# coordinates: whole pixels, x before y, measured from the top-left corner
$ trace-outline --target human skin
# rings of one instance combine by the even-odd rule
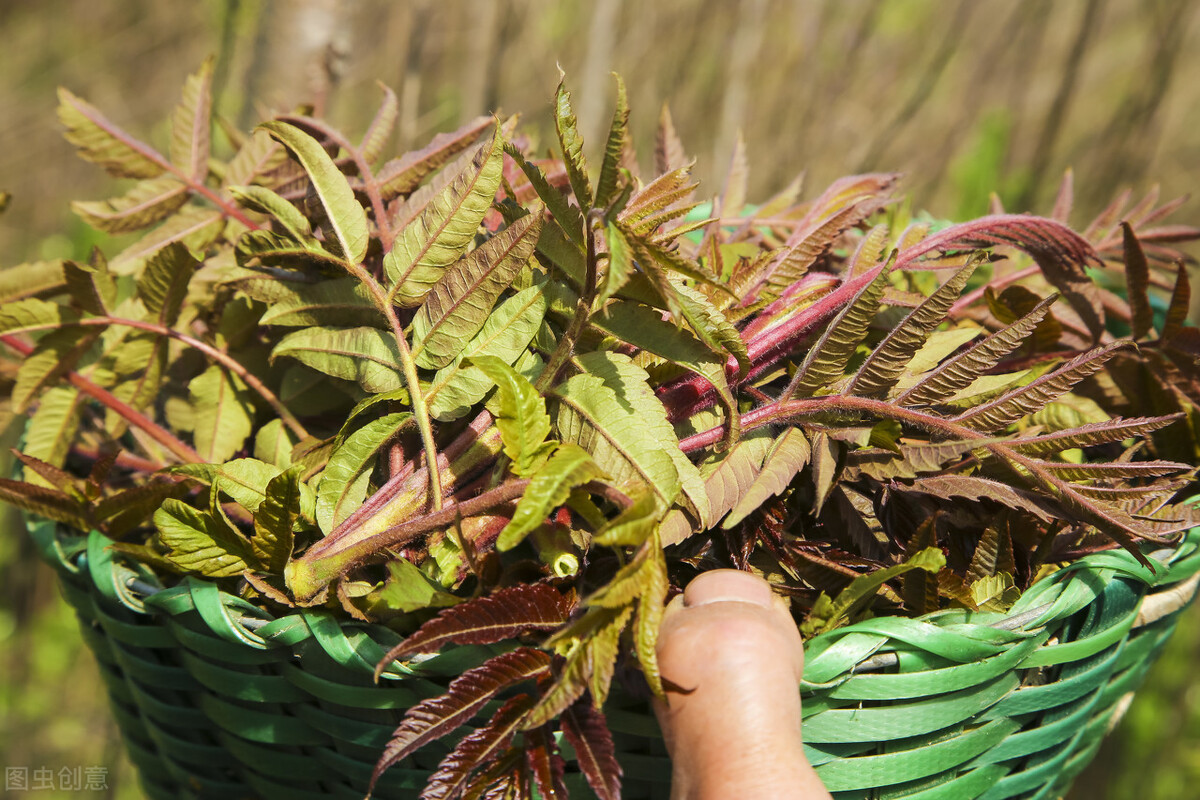
[[[668,605],[660,629],[658,648],[659,669],[669,685],[666,703],[657,702],[655,707],[672,761],[672,800],[733,800],[737,798],[776,798],[780,800],[824,800],[831,797],[803,754],[801,732],[801,704],[798,686],[803,666],[803,650],[799,633],[783,599],[773,594],[767,583],[754,575],[734,570],[715,570],[698,576]]]

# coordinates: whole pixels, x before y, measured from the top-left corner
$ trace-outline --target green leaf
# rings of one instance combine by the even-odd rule
[[[550,458],[534,475],[520,499],[511,520],[500,533],[495,545],[499,551],[508,551],[518,545],[549,516],[552,511],[564,503],[574,488],[605,476],[601,469],[582,447],[570,444],[560,445]]]
[[[251,267],[257,265],[272,267],[303,268],[315,266],[327,272],[344,271],[344,262],[333,254],[327,251],[315,241],[299,241],[286,234],[279,234],[263,229],[246,232],[238,239],[235,249],[235,256],[240,267]]]
[[[57,466],[63,466],[82,419],[81,410],[84,400],[78,390],[70,386],[57,386],[45,391],[26,428],[23,450],[26,454]],[[35,483],[45,483],[35,474],[26,470],[25,480]]]
[[[355,197],[350,185],[321,145],[313,138],[299,128],[280,121],[269,121],[260,126],[291,151],[304,168],[310,179],[316,196],[323,208],[328,229],[325,244],[335,255],[353,264],[359,264],[365,256],[369,239],[366,213]]]
[[[440,369],[450,363],[462,350],[462,345],[476,335],[486,322],[496,301],[531,257],[542,227],[542,214],[532,213],[514,222],[506,229],[450,266],[430,292],[413,319],[413,358],[419,368]]]
[[[931,333],[940,325],[976,268],[978,261],[974,259],[959,270],[936,291],[907,315],[903,321],[892,330],[865,360],[844,393],[868,397],[881,397],[895,385],[904,372],[909,361],[922,347]]]
[[[384,94],[384,98],[376,114],[364,135],[359,147],[363,160],[369,164],[373,164],[377,161],[393,131],[399,112],[399,105],[397,97],[392,89],[381,82],[376,82]]]
[[[583,141],[578,129],[577,119],[571,105],[570,93],[565,89],[565,74],[560,68],[560,79],[555,98],[555,127],[572,190],[581,209],[592,208],[592,194],[585,157],[582,151]]]
[[[329,376],[356,382],[367,392],[372,393],[392,391],[405,385],[399,370],[399,356],[395,340],[390,333],[372,327],[338,328],[314,327],[295,331],[284,336],[272,351],[272,359],[282,356],[293,358]]]
[[[159,324],[168,327],[175,325],[188,291],[189,283],[198,263],[182,243],[173,243],[158,251],[147,263],[143,273],[137,281],[137,292],[143,303]]]
[[[256,431],[253,453],[255,459],[285,469],[291,465],[292,461],[291,453],[296,444],[292,434],[280,418],[269,421]]]
[[[538,284],[522,291],[502,303],[466,347],[460,358],[438,372],[424,394],[431,416],[439,420],[447,421],[461,417],[485,396],[494,384],[478,367],[463,367],[463,361],[472,361],[482,356],[494,356],[509,364],[514,364],[524,353],[540,327],[546,311],[546,300],[542,285]]]
[[[622,609],[592,608],[581,618],[551,640],[571,640],[565,662],[556,682],[546,690],[523,724],[528,728],[538,727],[561,713],[586,691],[591,690],[593,705],[598,708],[602,706],[607,696],[620,646],[620,636],[633,612],[633,606],[626,606]]]
[[[684,318],[699,338],[714,351],[727,353],[735,358],[743,371],[748,371],[751,365],[749,354],[745,343],[736,327],[702,294],[686,284],[676,283],[675,290]]]
[[[329,534],[364,501],[371,474],[380,451],[412,419],[409,411],[387,415],[371,422],[347,436],[330,457],[317,490],[317,522],[324,534]]]
[[[162,157],[147,145],[133,138],[102,115],[95,107],[60,86],[58,90],[59,103],[58,118],[66,128],[65,138],[79,150],[79,156],[85,160],[98,164],[115,177],[140,178],[155,178],[166,169]]]
[[[481,148],[473,161],[426,206],[419,217],[398,233],[392,249],[384,258],[384,269],[392,284],[391,293],[402,306],[417,306],[442,276],[444,270],[461,256],[473,238],[500,185],[503,165],[503,138],[497,126],[490,144]]]
[[[249,542],[225,520],[195,509],[177,499],[167,499],[153,517],[163,544],[171,550],[165,557],[183,570],[212,578],[233,577],[258,565]]]
[[[50,295],[59,293],[65,286],[64,269],[64,262],[60,260],[28,262],[0,269],[0,303],[8,303],[25,298],[31,298],[43,294]]]
[[[797,474],[808,464],[811,454],[809,442],[801,428],[789,428],[773,442],[761,469],[723,523],[722,528],[730,529],[773,496],[778,496],[785,491]]]
[[[890,261],[879,267],[873,279],[860,290],[828,325],[820,337],[812,346],[785,393],[788,397],[810,397],[824,386],[841,377],[849,360],[864,337],[878,309],[883,292],[887,286],[891,265]]]
[[[237,202],[245,208],[268,216],[279,222],[283,229],[296,241],[310,243],[312,238],[312,230],[310,221],[296,206],[273,191],[263,186],[249,185],[251,186],[231,186],[226,188]]]
[[[184,464],[171,467],[170,473],[187,476],[227,494],[236,502],[251,513],[255,513],[265,498],[270,481],[283,471],[280,467],[250,458],[240,458],[221,464]]]
[[[107,270],[106,265],[94,266],[66,260],[63,264],[63,276],[66,282],[68,291],[73,301],[86,312],[97,315],[106,315],[109,308],[116,304],[117,288],[112,276]]]
[[[579,247],[584,247],[584,222],[583,215],[579,208],[569,203],[566,194],[555,186],[551,185],[543,173],[538,167],[527,160],[525,156],[516,146],[510,143],[505,145],[505,152],[520,167],[539,198],[546,206],[558,227]]]
[[[267,309],[260,318],[260,324],[293,327],[328,326],[367,326],[383,328],[388,324],[373,302],[369,290],[353,277],[342,277],[311,284],[299,283],[292,284],[276,279],[252,279],[240,282],[237,287],[251,297],[268,303]],[[255,292],[261,286],[268,291],[260,295]]]
[[[0,334],[8,335],[59,327],[78,320],[78,313],[52,302],[35,298],[27,298],[0,305]]]
[[[610,303],[602,312],[591,317],[590,322],[598,328],[637,348],[661,357],[699,375],[709,382],[723,399],[727,408],[732,408],[734,404],[725,371],[726,356],[717,354],[686,330],[677,328],[663,318],[660,312],[643,305],[630,302]]]
[[[254,516],[255,533],[250,540],[251,548],[262,569],[271,574],[281,575],[292,554],[294,543],[294,527],[302,517],[301,466],[297,464],[274,477],[267,485],[264,500],[259,506]]]
[[[634,194],[625,207],[618,215],[618,221],[623,228],[637,236],[649,236],[662,226],[685,215],[696,208],[698,204],[691,202],[697,185],[692,182],[690,173],[692,162],[680,166],[674,170],[659,177]]]
[[[194,252],[204,252],[225,230],[225,218],[220,211],[196,205],[186,205],[160,225],[147,233],[137,241],[120,252],[112,259],[109,266],[114,274],[131,275],[140,273],[148,260],[165,247],[177,242]]]
[[[921,569],[934,574],[945,566],[946,559],[940,548],[930,547],[916,553],[903,563],[882,569],[856,578],[830,603],[823,604],[822,613],[818,615],[816,605],[810,618],[802,625],[801,631],[806,637],[838,627],[848,620],[870,601],[885,582],[912,570]]]
[[[990,335],[967,350],[947,360],[896,398],[897,404],[915,405],[939,402],[972,383],[980,376],[985,374],[1005,356],[1016,348],[1036,327],[1049,311],[1051,304],[1057,299],[1057,295],[1051,295],[1038,304],[1035,308],[1015,322]]]
[[[459,602],[460,598],[443,590],[429,579],[419,568],[403,558],[392,558],[387,563],[388,577],[382,586],[371,592],[365,599],[366,611],[373,616],[383,616],[385,612],[409,613],[426,609],[453,606]]]
[[[40,339],[31,354],[23,360],[17,372],[16,381],[11,391],[12,408],[19,413],[24,413],[36,402],[45,389],[59,381],[67,372],[71,371],[88,352],[103,332],[99,327],[82,328],[78,326],[51,331]]]
[[[213,65],[215,60],[210,56],[203,64],[196,74],[189,76],[185,84],[181,103],[176,108],[172,117],[172,133],[170,145],[171,162],[194,181],[201,182],[207,177],[210,145]]]
[[[190,197],[187,185],[171,176],[162,176],[141,181],[136,184],[124,195],[104,201],[72,201],[71,206],[73,211],[94,228],[110,233],[127,233],[143,229],[163,220],[182,207]]]
[[[251,395],[243,380],[214,363],[188,384],[189,394],[194,410],[193,444],[198,454],[207,462],[224,462],[231,458],[243,445],[252,432],[254,412]]]
[[[559,446],[544,465],[534,474],[529,485],[518,502],[513,517],[500,533],[496,545],[498,550],[505,551],[517,546],[527,535],[540,526],[549,514],[566,501],[572,489],[593,480],[605,477],[604,473],[587,451],[576,445],[568,443]]]
[[[497,384],[501,407],[495,419],[504,444],[504,451],[512,463],[512,473],[522,477],[528,477],[541,466],[553,445],[545,441],[550,432],[551,422],[546,410],[544,400],[531,383],[502,360],[492,356],[480,356],[470,362]]]
[[[606,209],[619,193],[618,181],[621,162],[628,133],[628,120],[630,111],[624,82],[620,76],[613,72],[617,87],[616,105],[604,151],[604,155],[596,190],[595,207]]]
[[[635,493],[642,488],[651,488],[665,507],[676,501],[681,487],[680,471],[670,451],[678,451],[678,441],[666,417],[665,409],[646,383],[648,375],[625,356],[602,351],[581,355],[578,360],[587,372],[573,376],[555,388],[554,393],[560,403],[556,423],[561,441],[576,443],[592,454],[599,466],[622,488]]]
[[[600,283],[594,308],[602,308],[607,301],[621,290],[636,271],[629,242],[619,227],[611,222],[607,222],[605,228],[605,239],[609,252],[606,269]]]
[[[228,164],[222,177],[224,186],[247,186],[257,177],[280,165],[286,158],[286,152],[265,130],[254,130],[244,141]]]

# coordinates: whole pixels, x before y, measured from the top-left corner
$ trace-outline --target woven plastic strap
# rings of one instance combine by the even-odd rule
[[[807,643],[803,685],[806,749],[819,774],[837,798],[894,797],[955,800],[967,798],[1057,797],[1090,758],[1124,698],[1137,687],[1194,592],[1200,570],[1199,528],[1176,549],[1156,554],[1153,572],[1122,551],[1090,555],[1031,587],[1008,615],[947,611],[920,619],[878,618],[820,635]],[[149,570],[114,558],[103,535],[75,536],[46,522],[31,521],[30,530],[44,557],[59,570],[65,595],[79,615],[86,641],[95,653],[131,758],[151,798],[361,798],[375,761],[406,707],[443,691],[449,679],[492,655],[488,648],[458,648],[416,664],[393,665],[380,686],[372,678],[373,667],[399,638],[385,627],[341,621],[325,610],[303,609],[277,619],[206,581],[190,578],[164,589]],[[644,701],[617,692],[610,697],[607,714],[624,772],[625,797],[667,798],[670,769],[655,721]],[[375,795],[382,798],[414,798],[446,748],[435,743],[386,773]],[[592,796],[578,774],[567,778],[574,798]]]

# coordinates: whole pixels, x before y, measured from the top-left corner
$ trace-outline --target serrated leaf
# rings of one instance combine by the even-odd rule
[[[655,136],[654,157],[656,174],[662,175],[683,167],[689,160],[681,141],[676,132],[668,106],[664,104],[661,110]]]
[[[65,138],[78,149],[80,158],[98,164],[115,177],[142,178],[154,178],[164,171],[165,165],[160,155],[147,145],[132,137],[105,117],[93,106],[60,86],[58,90],[59,103],[58,110],[59,121],[66,127]]]
[[[788,388],[787,395],[793,397],[808,397],[827,384],[841,377],[847,363],[864,336],[879,307],[879,302],[887,283],[892,261],[877,268],[875,275],[849,302],[845,308],[830,322],[823,333],[811,347],[807,356],[799,367]]]
[[[1006,443],[1023,454],[1035,456],[1043,456],[1075,448],[1083,448],[1145,435],[1182,419],[1181,414],[1167,416],[1123,419],[1119,418],[1080,425],[1065,430],[1012,440]]]
[[[1077,481],[1088,480],[1119,480],[1133,478],[1156,477],[1181,474],[1192,469],[1189,465],[1170,461],[1140,461],[1134,462],[1094,463],[1075,464],[1064,462],[1040,462],[1038,466],[1065,480]]]
[[[35,298],[27,298],[0,305],[0,334],[13,334],[61,327],[77,320],[79,316],[76,312],[52,302]]]
[[[497,694],[510,686],[548,674],[551,662],[549,654],[530,648],[518,648],[510,652],[493,657],[480,666],[469,670],[451,681],[444,695],[423,701],[409,708],[402,723],[396,729],[373,771],[372,784],[387,769],[415,751],[426,743],[453,731],[473,718]]]
[[[198,511],[177,499],[167,499],[153,517],[161,542],[171,550],[165,557],[183,570],[212,578],[232,577],[259,566],[248,541],[225,521],[205,512]]]
[[[588,372],[573,376],[553,390],[559,404],[556,426],[562,442],[574,442],[592,454],[598,464],[618,486],[636,492],[643,488],[651,488],[666,508],[676,501],[681,485],[680,470],[669,451],[678,451],[677,439],[666,417],[665,408],[648,386],[648,375],[623,355],[594,351],[580,356],[579,361]]]
[[[970,247],[1012,246],[1031,254],[1047,279],[1063,295],[1085,323],[1094,337],[1099,338],[1104,329],[1104,315],[1097,288],[1085,269],[1087,265],[1099,265],[1103,262],[1089,242],[1062,224],[1049,219],[1028,215],[1003,214],[983,217],[969,222],[951,226],[900,252],[896,267],[902,268],[931,253]]]
[[[572,190],[581,209],[591,208],[593,199],[586,161],[582,150],[583,140],[579,132],[577,119],[571,105],[571,97],[565,86],[565,73],[560,69],[560,78],[555,97],[555,128]]]
[[[1153,314],[1147,292],[1150,281],[1149,265],[1137,236],[1128,222],[1122,222],[1126,287],[1126,296],[1131,308],[1131,335],[1134,340],[1141,339],[1153,330]]]
[[[507,144],[504,150],[522,171],[539,198],[546,206],[558,226],[576,244],[582,247],[584,243],[584,221],[582,212],[575,206],[570,204],[566,195],[550,182],[539,168],[527,159],[523,153],[513,145]]]
[[[64,264],[62,260],[28,262],[0,269],[0,302],[5,304],[26,298],[32,298],[42,294],[51,295],[59,292],[65,287]]]
[[[171,467],[170,473],[187,476],[226,493],[250,513],[255,513],[265,498],[270,481],[284,471],[279,467],[256,459],[240,458],[221,464],[183,464]]]
[[[81,421],[81,409],[84,399],[78,390],[70,386],[57,386],[49,389],[43,393],[37,408],[31,416],[25,431],[24,453],[59,467],[63,466]],[[24,479],[35,483],[42,482],[35,474],[26,471]]]
[[[272,359],[282,356],[293,358],[331,377],[357,382],[366,392],[375,393],[392,391],[403,387],[404,383],[399,368],[399,356],[395,341],[390,333],[371,327],[337,328],[318,327],[298,330],[283,337],[272,351]]]
[[[355,510],[361,505],[366,495],[367,485],[381,449],[395,437],[401,429],[410,424],[411,412],[401,412],[387,415],[372,421],[348,435],[332,454],[323,472],[317,491],[316,516],[321,530],[328,535]]]
[[[581,618],[553,637],[548,643],[571,641],[565,663],[554,684],[546,690],[523,724],[529,729],[546,723],[576,701],[586,691],[591,691],[593,707],[601,708],[607,697],[620,647],[620,636],[633,612],[633,606],[626,606],[620,609],[593,607]]]
[[[994,400],[976,406],[954,418],[955,422],[975,429],[993,431],[1002,428],[1028,414],[1034,412],[1068,391],[1080,381],[1099,370],[1119,350],[1129,346],[1129,341],[1118,341],[1097,347],[1076,357],[1056,371],[1043,375],[1030,383],[1012,390]]]
[[[509,364],[515,364],[528,347],[542,324],[547,305],[542,285],[538,284],[525,289],[502,303],[488,318],[483,327],[463,350],[461,357],[437,372],[424,395],[432,417],[444,421],[456,419],[466,413],[490,391],[494,384],[478,367],[463,366],[463,361],[472,361],[482,356],[494,356]]]
[[[259,506],[254,516],[255,533],[250,540],[252,551],[266,573],[281,575],[292,554],[294,546],[294,526],[302,518],[301,465],[295,465],[271,479],[267,486],[264,500]]]
[[[541,213],[531,213],[516,221],[506,229],[450,266],[434,286],[413,318],[413,357],[418,366],[429,369],[440,369],[450,363],[462,350],[462,344],[476,335],[486,322],[496,301],[531,257],[542,227]]]
[[[1011,539],[1007,531],[995,526],[988,526],[983,532],[977,544],[967,571],[966,580],[975,582],[1005,571],[1012,573],[1014,569],[1013,548]],[[975,599],[977,605],[983,605],[984,601],[977,597]]]
[[[616,83],[616,105],[605,146],[604,155],[598,180],[594,205],[598,208],[607,208],[618,193],[618,177],[627,134],[628,119],[630,111],[624,82],[620,76],[613,72]]]
[[[291,453],[296,444],[292,434],[281,419],[272,419],[256,431],[253,452],[255,459],[285,469],[291,465],[292,461]]]
[[[788,246],[770,260],[760,265],[758,270],[735,271],[731,280],[731,288],[738,297],[755,298],[762,294],[763,299],[774,299],[801,279],[812,265],[820,258],[845,231],[860,219],[861,214],[856,206],[851,205],[832,216],[809,234]]]
[[[148,311],[153,315],[157,322],[165,327],[172,327],[177,320],[188,291],[189,283],[198,263],[182,243],[173,243],[161,249],[148,261],[142,274],[137,281],[137,293]]]
[[[496,422],[502,437],[505,453],[512,462],[512,470],[517,476],[528,477],[540,466],[552,446],[545,441],[551,430],[551,420],[546,412],[545,401],[532,384],[502,360],[492,356],[480,356],[470,362],[497,384],[501,410],[496,416]]]
[[[269,303],[260,320],[260,324],[293,327],[326,326],[367,326],[381,328],[386,327],[386,320],[374,305],[369,291],[356,278],[347,277],[326,280],[311,284],[296,283],[290,286],[284,281],[269,279],[243,281],[237,286],[250,296]],[[268,288],[270,298],[255,295],[259,282]]]
[[[290,237],[300,242],[309,242],[312,235],[311,222],[296,206],[273,191],[265,187],[253,185],[248,186],[230,186],[226,188],[238,203],[248,209],[272,218],[280,224]]]
[[[575,444],[566,443],[559,446],[546,462],[533,476],[529,485],[518,502],[513,517],[500,533],[496,543],[497,549],[503,551],[512,549],[541,524],[551,512],[565,502],[572,489],[606,475],[587,451]]]
[[[442,276],[444,270],[460,257],[471,242],[500,185],[503,165],[503,138],[498,126],[490,144],[481,148],[473,161],[459,174],[427,205],[418,218],[407,225],[398,234],[392,249],[384,258],[384,269],[392,286],[391,293],[400,305],[417,306]]]
[[[1182,259],[1177,262],[1177,270],[1176,279],[1166,314],[1162,336],[1164,340],[1173,339],[1184,327],[1189,317],[1191,292],[1187,266]]]
[[[286,151],[264,130],[254,130],[244,141],[226,167],[223,179],[224,186],[239,186],[248,185],[257,178],[282,163],[286,156]]]
[[[116,304],[117,288],[112,276],[107,270],[106,265],[94,266],[66,260],[63,264],[63,276],[69,293],[74,303],[88,313],[102,316],[108,314],[108,308]]]
[[[68,494],[60,490],[5,478],[0,478],[0,501],[40,516],[69,525],[80,530],[90,530],[91,523],[85,510],[79,502]]]
[[[793,479],[809,462],[811,455],[810,445],[802,429],[790,428],[776,438],[766,456],[761,469],[724,521],[722,528],[730,529],[756,509],[772,496],[777,496],[787,489]]]
[[[71,206],[73,211],[94,228],[110,233],[128,233],[146,228],[168,217],[187,202],[189,193],[187,185],[170,176],[161,176],[136,183],[125,195],[102,201],[72,201]]]
[[[914,553],[904,563],[881,569],[854,579],[846,588],[842,590],[827,608],[818,617],[814,606],[814,614],[802,625],[802,632],[811,635],[838,627],[851,617],[871,600],[885,582],[912,570],[921,569],[935,574],[945,566],[946,558],[939,547],[931,547]]]
[[[976,268],[978,261],[972,260],[904,318],[869,355],[845,390],[845,394],[868,397],[881,396],[894,386],[904,372],[909,361],[922,347],[931,333],[940,325]]]
[[[383,101],[363,136],[359,149],[364,161],[369,164],[373,164],[377,161],[393,131],[399,112],[399,105],[397,97],[392,89],[381,82],[377,82],[384,95]]]
[[[484,645],[507,641],[534,631],[549,631],[566,622],[573,606],[570,597],[548,584],[525,584],[502,588],[444,610],[387,653],[382,663],[405,659],[419,653],[434,653],[451,644],[461,645],[474,644]]]
[[[48,387],[58,382],[68,372],[74,369],[99,338],[102,332],[99,328],[70,327],[48,332],[37,343],[33,351],[23,359],[17,372],[15,383],[11,390],[12,408],[19,413],[25,413]]]
[[[697,208],[699,204],[692,202],[696,187],[691,178],[692,163],[688,163],[671,172],[660,176],[641,189],[635,192],[618,215],[618,224],[635,236],[648,237],[660,227],[680,218]],[[701,220],[700,225],[706,224]]]
[[[986,500],[1012,508],[1029,512],[1044,522],[1051,522],[1061,517],[1061,510],[1053,501],[994,480],[973,476],[951,475],[940,475],[920,478],[907,485],[900,484],[893,486],[894,490],[903,492],[910,491],[924,493],[940,499],[958,501],[967,500],[975,502]]]
[[[201,182],[207,177],[210,145],[213,65],[215,60],[210,56],[196,73],[190,76],[186,81],[181,102],[176,108],[172,116],[172,126],[170,153],[172,163],[194,181]]]
[[[630,245],[624,234],[618,226],[610,222],[605,225],[605,239],[608,250],[608,257],[605,270],[599,286],[594,308],[603,308],[606,302],[624,287],[636,270]]]
[[[686,284],[676,283],[675,288],[684,318],[695,333],[714,351],[727,353],[735,358],[743,371],[749,371],[751,363],[746,344],[738,330],[704,295]]]
[[[376,177],[383,198],[388,199],[403,194],[408,194],[418,187],[424,178],[463,151],[469,149],[484,130],[493,124],[494,118],[487,116],[479,116],[452,132],[438,134],[424,148],[406,153],[399,158],[388,161],[378,171]]]
[[[160,225],[147,233],[137,241],[120,252],[110,261],[110,269],[116,275],[131,275],[140,272],[148,260],[164,248],[178,242],[193,252],[204,252],[225,230],[225,218],[220,211],[196,205],[189,205],[183,207]]]
[[[469,784],[469,779],[475,770],[485,766],[498,757],[498,753],[507,747],[522,725],[526,715],[533,704],[533,700],[527,695],[522,694],[511,698],[500,707],[484,727],[479,729],[460,740],[452,752],[444,758],[428,782],[421,795],[421,800],[456,800]]]
[[[304,168],[324,212],[324,221],[328,226],[326,245],[335,255],[353,264],[361,262],[366,252],[369,239],[366,214],[363,208],[354,197],[354,193],[346,179],[320,144],[301,129],[280,121],[269,121],[260,126],[292,152]]]
[[[201,458],[209,462],[223,462],[229,460],[243,445],[252,432],[254,413],[251,393],[241,378],[214,363],[188,384],[190,399],[194,409],[193,445]]]
[[[589,703],[580,701],[570,706],[563,712],[561,725],[562,733],[575,752],[577,762],[589,785],[600,800],[618,800],[621,796],[621,778],[623,771],[616,758],[614,742],[606,720],[602,712]]]
[[[1034,309],[1017,321],[990,335],[967,350],[946,361],[896,398],[895,403],[903,405],[915,405],[937,402],[969,385],[981,375],[985,374],[1005,356],[1016,348],[1036,327],[1049,311],[1050,306],[1058,297],[1053,294],[1039,303]]]

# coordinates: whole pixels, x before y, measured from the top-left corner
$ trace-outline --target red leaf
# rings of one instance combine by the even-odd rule
[[[492,698],[501,690],[520,682],[548,673],[551,659],[547,653],[530,648],[521,648],[495,657],[478,667],[468,671],[451,682],[445,695],[423,701],[407,711],[404,719],[396,730],[376,765],[371,780],[372,787],[384,771],[426,743],[449,733],[467,722]]]
[[[466,788],[471,774],[478,768],[484,766],[496,758],[498,753],[510,743],[533,702],[529,695],[521,694],[510,699],[496,712],[485,727],[463,737],[452,752],[440,763],[421,795],[421,800],[453,800]]]
[[[527,767],[532,776],[540,797],[544,800],[566,800],[569,796],[564,781],[564,772],[565,762],[557,750],[557,745],[545,726],[524,732],[526,745],[524,752]]]
[[[548,584],[532,584],[509,587],[446,609],[428,621],[402,643],[389,651],[377,667],[376,676],[392,661],[419,653],[436,652],[447,644],[489,644],[511,639],[534,630],[550,630],[566,622],[572,606],[572,601]]]
[[[615,756],[615,749],[611,733],[602,712],[594,708],[590,700],[585,698],[563,711],[561,726],[562,732],[576,753],[577,761],[589,784],[600,800],[619,800],[621,793],[621,781],[622,769]]]

